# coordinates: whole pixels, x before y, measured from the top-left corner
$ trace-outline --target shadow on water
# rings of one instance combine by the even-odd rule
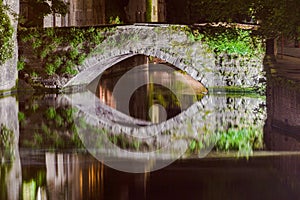
[[[217,123],[217,129],[227,133],[229,137],[220,137],[215,146],[208,156],[201,159],[197,159],[198,152],[193,145],[201,140],[195,136],[186,140],[189,148],[184,157],[158,171],[145,173],[124,173],[111,168],[96,159],[86,150],[77,132],[76,121],[78,111],[64,95],[51,94],[35,95],[21,95],[17,98],[12,96],[0,99],[1,144],[0,185],[0,199],[188,199],[200,198],[209,199],[294,199],[299,198],[300,177],[297,167],[300,161],[299,146],[299,137],[300,117],[299,90],[295,87],[290,87],[274,79],[267,87],[267,111],[264,106],[266,99],[249,95],[225,94],[210,94],[206,98],[213,98],[216,114],[214,119]],[[253,138],[262,142],[251,142],[254,151],[253,156],[236,158],[237,153],[231,154],[226,153],[226,148],[221,148],[224,142],[236,151],[240,150],[235,145],[246,143],[240,138],[240,134],[246,134],[242,130],[250,129],[262,135]],[[229,142],[232,138],[236,138],[236,142]],[[265,122],[265,112],[267,112],[267,118]],[[259,144],[256,148],[254,144]]]

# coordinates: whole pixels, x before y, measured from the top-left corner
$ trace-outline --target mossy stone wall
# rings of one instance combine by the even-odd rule
[[[17,25],[18,23],[14,16],[11,13],[7,12],[11,20],[12,25],[14,29],[13,38],[13,53],[12,58],[8,59],[4,64],[0,65],[0,92],[5,90],[9,90],[15,87],[17,78],[18,78],[17,66],[18,58],[18,46],[16,37],[17,35]],[[5,4],[9,6],[11,10],[14,14],[18,14],[19,12],[19,0],[12,0],[8,1],[3,1],[3,4]]]

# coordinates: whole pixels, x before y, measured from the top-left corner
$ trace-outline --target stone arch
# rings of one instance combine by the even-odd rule
[[[72,78],[64,87],[68,87],[86,85],[93,80],[105,70],[123,60],[139,54],[149,56],[153,56],[164,60],[185,72],[195,79],[201,82],[204,86],[208,87],[213,86],[213,71],[215,60],[214,54],[210,51],[208,47],[201,42],[191,40],[185,32],[180,29],[181,26],[165,26],[161,27],[137,26],[124,26],[118,27],[114,33],[103,41],[100,45],[96,47],[95,53],[85,61],[85,63],[77,68],[78,72],[78,75]],[[176,28],[179,29],[178,31],[172,30]]]
[[[209,81],[207,78],[196,69],[192,66],[187,66],[183,63],[184,59],[182,58],[177,57],[177,58],[167,53],[159,51],[154,51],[157,52],[153,54],[148,52],[142,52],[136,51],[131,53],[119,55],[114,55],[113,57],[105,59],[102,60],[97,62],[97,61],[91,59],[85,64],[90,66],[83,70],[76,76],[69,81],[65,86],[65,87],[69,87],[82,85],[86,85],[88,84],[106,70],[116,64],[128,58],[132,57],[136,55],[140,55],[151,56],[159,58],[164,60],[173,65],[179,69],[186,72],[187,73],[196,80],[200,81],[200,82],[206,86]]]
[[[119,26],[111,31],[106,33],[106,39],[95,48],[93,55],[88,58],[83,65],[77,67],[78,75],[70,79],[63,87],[81,86],[86,85],[90,82],[106,69],[125,59],[138,54],[157,57],[170,63],[185,72],[208,88],[229,86],[245,88],[259,88],[262,84],[261,82],[265,77],[263,66],[263,53],[257,58],[249,56],[237,55],[231,55],[225,52],[216,55],[210,47],[201,40],[196,40],[191,37],[191,33],[187,26],[177,25],[131,25],[127,26]]]

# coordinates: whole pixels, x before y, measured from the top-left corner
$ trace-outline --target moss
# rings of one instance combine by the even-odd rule
[[[223,87],[212,87],[208,88],[211,93],[223,92],[230,93],[239,93],[243,94],[248,93],[256,93],[256,92],[255,88],[247,87],[246,89],[246,87],[230,86],[227,86]]]
[[[152,16],[151,18],[152,14],[152,0],[146,0],[146,20],[147,22],[151,22],[152,18],[151,20]]]
[[[16,93],[17,91],[17,84],[18,84],[16,80],[16,85],[11,88],[12,89],[0,90],[0,98],[6,97],[7,96],[11,96],[11,95]]]
[[[29,74],[34,72],[43,78],[57,74],[61,75],[66,74],[72,75],[76,74],[75,66],[81,65],[88,56],[95,52],[96,46],[102,43],[107,36],[116,29],[114,27],[106,28],[100,28],[90,27],[88,28],[73,28],[63,29],[49,28],[45,29],[35,28],[20,28],[19,31],[18,38],[19,42],[25,46],[28,45],[32,47],[34,55],[42,64],[39,72],[30,68],[30,63],[22,63],[23,71]],[[23,57],[24,60],[25,55]]]
[[[0,36],[1,34],[0,41],[0,47],[1,45],[0,52],[0,65],[5,63],[8,59],[12,58],[14,49],[14,45],[13,38],[14,29],[11,23],[11,20],[7,13],[9,12],[9,8],[6,6],[4,6],[2,0],[0,0]]]

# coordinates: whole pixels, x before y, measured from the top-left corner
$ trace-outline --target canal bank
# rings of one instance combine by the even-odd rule
[[[285,79],[292,80],[298,83],[300,82],[300,48],[286,47],[285,47],[282,52],[278,52],[278,54],[276,57],[276,61],[271,69],[271,73],[275,76],[284,77]]]

